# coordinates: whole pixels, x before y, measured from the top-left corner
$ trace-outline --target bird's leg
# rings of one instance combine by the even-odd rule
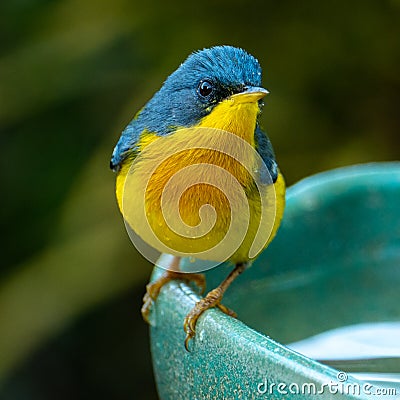
[[[151,307],[153,303],[157,298],[163,286],[172,280],[181,280],[185,281],[190,282],[194,281],[199,288],[201,289],[201,293],[203,293],[205,289],[205,278],[203,274],[189,273],[179,272],[179,267],[180,257],[174,257],[169,269],[164,271],[162,275],[158,279],[146,285],[146,292],[143,298],[143,305],[141,311],[143,319],[149,324],[149,316]]]
[[[210,291],[206,296],[196,303],[195,307],[192,309],[186,317],[184,323],[184,329],[186,333],[185,346],[186,350],[189,351],[189,342],[195,335],[195,329],[198,318],[208,309],[214,307],[218,307],[221,311],[230,316],[236,317],[236,313],[228,308],[222,305],[221,301],[225,292],[230,285],[247,267],[247,263],[238,263],[235,267],[221,284],[216,288]]]

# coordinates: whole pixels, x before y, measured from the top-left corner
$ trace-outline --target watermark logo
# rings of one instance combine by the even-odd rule
[[[276,202],[275,189],[267,167],[253,144],[232,133],[216,129],[198,127],[181,129],[166,137],[159,137],[140,151],[125,178],[122,201],[122,210],[130,238],[138,250],[151,262],[155,264],[160,252],[208,261],[204,263],[196,263],[190,272],[205,271],[235,256],[251,259],[257,256],[266,245],[273,229],[276,212]],[[169,268],[168,264],[160,267]]]
[[[340,371],[337,374],[337,380],[340,382],[346,382],[348,380],[348,376],[346,372]]]
[[[264,398],[270,398],[270,396],[279,395],[281,397],[287,395],[289,396],[294,395],[313,396],[332,395],[340,394],[358,396],[378,396],[392,398],[400,394],[396,388],[380,387],[375,386],[367,382],[362,383],[350,381],[348,383],[349,377],[346,372],[339,371],[336,377],[337,381],[332,381],[325,383],[317,384],[313,382],[296,383],[272,382],[266,378],[257,384],[257,394],[260,396],[267,396]]]

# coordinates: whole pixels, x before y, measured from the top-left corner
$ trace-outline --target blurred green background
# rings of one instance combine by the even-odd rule
[[[217,44],[229,44],[243,47],[259,59],[264,71],[264,85],[271,93],[266,100],[262,121],[274,145],[278,160],[289,184],[316,172],[348,164],[400,158],[400,0],[306,1],[263,1],[141,2],[133,0],[2,0],[0,4],[0,181],[1,185],[0,356],[0,399],[109,399],[156,398],[148,341],[148,331],[140,316],[141,298],[152,268],[135,250],[128,238],[114,198],[114,175],[108,168],[110,154],[120,132],[135,113],[191,51]]]

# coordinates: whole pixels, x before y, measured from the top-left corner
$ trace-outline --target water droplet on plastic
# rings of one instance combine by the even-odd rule
[[[204,330],[201,330],[199,334],[199,340],[202,342],[204,339]]]
[[[155,327],[157,326],[156,319],[156,313],[154,309],[151,309],[148,317],[149,325],[153,327]],[[154,307],[154,304],[151,306]]]

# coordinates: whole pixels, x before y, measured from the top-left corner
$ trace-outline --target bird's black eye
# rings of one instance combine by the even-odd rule
[[[199,94],[203,97],[207,97],[212,93],[214,88],[212,83],[208,80],[204,80],[200,82],[198,89]]]

